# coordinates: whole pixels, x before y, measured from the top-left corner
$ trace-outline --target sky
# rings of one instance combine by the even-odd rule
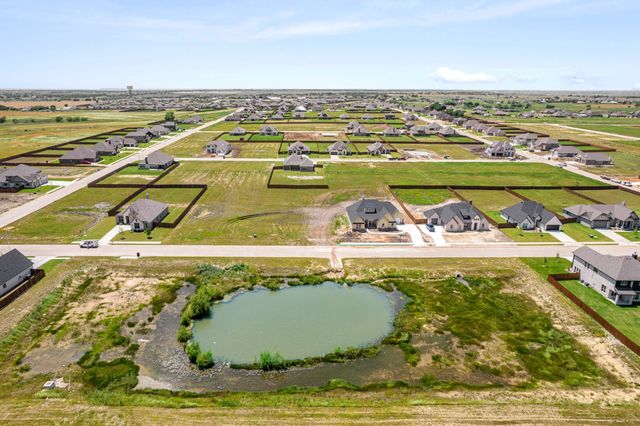
[[[0,89],[88,89],[123,88],[131,83],[136,89],[429,89],[526,90],[640,90],[640,0],[623,0],[249,0],[183,1],[145,0],[58,1],[0,0],[0,36],[3,41],[0,71]]]

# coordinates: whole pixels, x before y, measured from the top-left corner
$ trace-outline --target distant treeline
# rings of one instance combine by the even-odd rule
[[[69,122],[83,122],[88,121],[88,117],[74,116],[65,117],[61,116],[55,116],[57,117],[41,119],[27,118],[20,119],[18,118],[14,118],[10,120],[13,124],[18,124],[41,123],[48,123],[55,122],[60,123],[64,121]],[[7,116],[0,116],[0,124],[7,123]]]

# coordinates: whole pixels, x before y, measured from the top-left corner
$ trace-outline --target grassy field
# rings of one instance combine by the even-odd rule
[[[163,170],[149,169],[141,169],[136,165],[132,165],[124,168],[117,173],[100,182],[103,184],[142,184],[147,183],[152,180],[163,172]]]
[[[635,126],[629,125],[600,124],[580,124],[573,126],[589,130],[598,131],[603,132],[638,138],[640,141],[640,125]]]
[[[393,189],[394,192],[399,199],[408,204],[419,205],[434,205],[439,204],[447,200],[457,198],[453,193],[446,189],[431,189],[427,190],[419,189]]]
[[[605,191],[595,190],[585,190],[577,191],[578,193],[583,194],[604,204],[615,204],[624,202],[630,209],[632,209],[638,213],[640,213],[640,196],[618,189],[614,189]]]
[[[579,204],[591,204],[590,201],[581,197],[563,190],[559,189],[557,190],[517,190],[516,192],[532,200],[543,204],[546,209],[558,214],[562,214],[563,209],[566,207]]]
[[[176,157],[194,157],[205,153],[205,146],[210,142],[214,140],[219,133],[207,132],[196,132],[164,148],[163,147],[163,152]]]
[[[166,243],[285,244],[306,244],[308,240],[306,236],[310,219],[301,209],[309,207],[323,209],[342,201],[367,196],[388,197],[386,184],[432,184],[489,185],[504,184],[521,185],[532,181],[550,185],[574,183],[576,179],[573,175],[559,168],[539,164],[444,163],[332,163],[325,166],[324,173],[329,189],[305,191],[265,188],[272,163],[185,162],[158,183],[205,183],[210,187],[196,206],[176,229],[157,229],[158,239]],[[103,219],[103,213],[134,190],[128,189],[100,189],[81,190],[19,221],[4,231],[10,241],[35,242],[70,242],[92,233],[92,228],[98,226],[103,230],[114,223]],[[586,178],[577,177],[584,184],[591,182]]]
[[[518,228],[501,228],[500,231],[502,232],[514,241],[519,242],[558,242],[558,240],[549,233],[545,232],[533,231],[524,231]]]
[[[271,181],[272,184],[301,185],[317,185],[326,184],[323,168],[317,168],[314,173],[285,170],[277,169],[279,170],[274,170]]]
[[[612,240],[596,230],[588,227],[579,223],[568,223],[562,225],[562,231],[570,237],[577,241],[582,242],[587,242],[591,241],[596,242],[609,242]]]
[[[472,201],[474,205],[484,213],[499,223],[504,223],[505,221],[500,214],[500,210],[518,203],[523,200],[505,191],[495,190],[457,190],[458,193],[468,200]]]

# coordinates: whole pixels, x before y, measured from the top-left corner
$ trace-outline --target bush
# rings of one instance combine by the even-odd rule
[[[183,343],[185,343],[192,338],[192,334],[191,330],[184,326],[181,326],[178,331],[177,336],[177,341]]]
[[[85,370],[82,375],[82,379],[85,384],[89,385],[101,390],[108,390],[123,389],[128,390],[133,388],[137,383],[137,376],[139,368],[130,360],[123,358],[119,358],[110,362],[98,362],[93,366]]]
[[[265,371],[282,370],[287,368],[287,364],[283,357],[277,352],[273,353],[267,352],[269,351],[265,351],[260,353],[260,368]]]
[[[125,351],[125,355],[134,355],[139,349],[139,344],[135,343],[134,343],[130,345],[129,346]]]
[[[198,354],[196,361],[196,365],[200,370],[204,369],[211,368],[214,364],[212,353],[209,351],[205,352],[202,352]]]
[[[196,363],[199,353],[200,355],[200,348],[198,343],[196,342],[190,342],[186,347],[186,353],[189,359],[192,363]]]

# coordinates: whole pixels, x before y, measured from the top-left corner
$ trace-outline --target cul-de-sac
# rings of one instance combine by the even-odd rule
[[[0,95],[0,417],[3,424],[286,424],[325,423],[478,424],[639,423],[640,415],[640,82],[633,80],[638,58],[617,57],[608,65],[595,58],[607,48],[584,32],[589,48],[567,53],[559,40],[604,24],[622,47],[639,34],[631,23],[640,11],[635,4],[567,1],[535,2],[463,1],[455,13],[443,2],[333,4],[342,14],[294,3],[269,23],[279,4],[225,4],[215,11],[203,4],[139,7],[114,1],[83,12],[66,3],[37,18],[10,1],[0,24],[16,35],[40,25],[61,43],[57,52],[41,53],[26,34],[21,53],[45,56],[8,67]],[[65,44],[70,31],[86,31],[92,24],[104,56],[98,60],[88,53],[88,40]],[[544,34],[520,53],[510,32],[530,33],[535,23]],[[452,37],[447,49],[433,45],[436,35]],[[33,72],[44,64],[49,73]]]

